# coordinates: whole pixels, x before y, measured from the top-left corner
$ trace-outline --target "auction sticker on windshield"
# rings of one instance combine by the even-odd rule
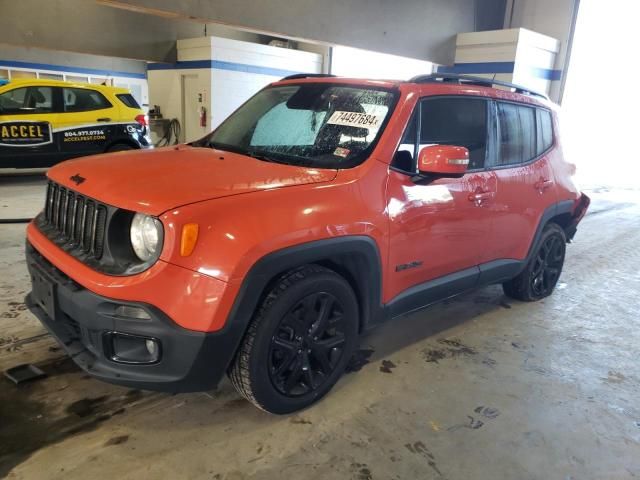
[[[340,111],[335,111],[330,118],[327,123],[328,124],[361,127],[378,128],[384,117],[385,116],[372,114],[354,112]]]

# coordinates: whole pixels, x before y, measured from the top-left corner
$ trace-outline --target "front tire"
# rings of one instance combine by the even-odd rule
[[[554,223],[549,223],[545,228],[528,263],[523,272],[513,279],[503,284],[504,293],[511,298],[523,301],[536,301],[551,295],[559,279],[563,267],[566,249],[566,236],[562,228]]]
[[[135,149],[132,145],[120,143],[118,144],[113,145],[106,150],[106,152],[110,153],[112,152],[127,151]]]
[[[232,383],[239,393],[259,408],[274,414],[285,414],[306,408],[324,396],[339,379],[356,348],[358,336],[358,304],[352,288],[344,278],[331,270],[317,265],[309,265],[292,271],[282,277],[265,297],[249,327],[242,344],[228,373]]]

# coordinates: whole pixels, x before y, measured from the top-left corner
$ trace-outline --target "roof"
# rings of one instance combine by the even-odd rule
[[[273,84],[312,83],[336,83],[369,87],[413,89],[417,87],[424,93],[431,92],[435,94],[456,94],[477,95],[506,100],[519,101],[553,108],[554,106],[546,94],[540,93],[522,86],[492,79],[465,75],[443,74],[436,73],[414,77],[408,80],[380,80],[340,77],[328,74],[296,74],[284,78]]]
[[[65,87],[73,86],[76,87],[89,87],[97,89],[107,89],[117,91],[128,92],[127,88],[115,87],[107,85],[76,82],[68,82],[59,80],[47,79],[25,78],[19,78],[15,79],[11,79],[5,84],[0,83],[0,87],[15,86],[26,86],[35,85]]]

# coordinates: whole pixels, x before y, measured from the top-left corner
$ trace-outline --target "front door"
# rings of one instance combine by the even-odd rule
[[[479,273],[478,264],[488,246],[496,175],[484,169],[488,146],[489,102],[483,99],[457,96],[422,99],[418,106],[402,140],[391,167],[387,193],[387,205],[390,222],[389,270],[391,278],[385,287],[385,301],[388,302],[412,288],[417,289],[442,283],[440,293],[455,293],[474,286]],[[412,178],[416,172],[416,157],[421,148],[435,144],[464,146],[470,150],[469,172],[461,178],[441,178],[417,182]]]

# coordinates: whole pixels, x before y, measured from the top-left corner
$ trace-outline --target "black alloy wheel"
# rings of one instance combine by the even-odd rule
[[[536,254],[530,276],[531,288],[534,294],[541,297],[548,296],[554,288],[559,278],[563,265],[565,253],[565,243],[563,239],[556,235],[547,237]]]
[[[298,301],[282,320],[271,340],[269,372],[272,383],[281,394],[294,397],[306,394],[320,387],[334,371],[344,352],[345,340],[345,322],[343,309],[336,297],[328,292],[311,293]]]
[[[548,296],[553,292],[561,274],[564,262],[566,249],[566,236],[563,229],[557,223],[549,223],[545,227],[537,243],[530,256],[528,263],[519,275],[503,284],[503,289],[506,295],[512,298],[523,301],[536,301]]]
[[[239,393],[258,407],[271,413],[286,414],[308,407],[325,395],[340,378],[357,346],[359,325],[359,310],[357,298],[349,282],[336,272],[320,265],[309,264],[287,272],[273,283],[255,313],[228,373],[232,383]]]

